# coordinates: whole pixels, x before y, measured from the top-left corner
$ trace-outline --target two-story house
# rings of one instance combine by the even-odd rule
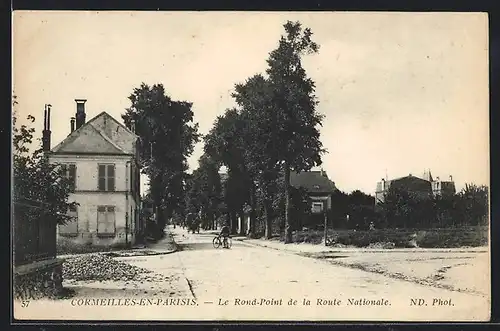
[[[58,238],[68,238],[78,244],[87,244],[107,246],[126,245],[134,244],[143,233],[144,225],[139,216],[140,200],[140,171],[138,161],[137,141],[138,137],[134,132],[134,128],[129,129],[105,112],[102,112],[86,123],[85,104],[86,100],[76,99],[76,116],[71,118],[69,135],[60,143],[50,150],[49,157],[50,163],[59,163],[72,183],[72,192],[69,199],[79,204],[76,209],[68,211],[74,220],[58,227]]]

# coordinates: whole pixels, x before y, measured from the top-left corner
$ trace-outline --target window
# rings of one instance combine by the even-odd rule
[[[71,218],[65,222],[67,223],[63,225],[59,225],[59,234],[65,236],[76,236],[78,232],[78,216],[77,207],[75,206],[71,206],[68,210],[67,215]]]
[[[97,231],[99,235],[115,235],[115,206],[98,206],[97,215]]]
[[[115,165],[113,164],[99,164],[98,169],[98,187],[99,191],[114,191],[115,189]]]
[[[63,176],[69,180],[70,190],[74,192],[76,185],[76,165],[74,164],[63,164],[61,165],[63,173]]]
[[[315,213],[321,213],[323,210],[323,203],[321,202],[313,202],[312,205],[312,212]]]

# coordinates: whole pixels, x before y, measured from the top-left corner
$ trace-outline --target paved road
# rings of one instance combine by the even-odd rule
[[[456,321],[487,320],[489,316],[489,301],[482,296],[454,292],[390,278],[377,274],[334,265],[324,261],[234,241],[231,249],[213,249],[211,242],[214,235],[209,233],[189,234],[184,230],[178,228],[174,230],[174,238],[181,248],[179,252],[162,256],[134,257],[122,259],[129,263],[167,275],[175,274],[186,281],[178,286],[186,286],[178,291],[186,297],[193,295],[198,305],[192,306],[105,307],[82,307],[64,310],[72,314],[71,318],[78,316],[91,319],[95,316],[114,319],[189,320],[350,320],[389,321]],[[296,300],[296,305],[288,305],[289,300]],[[421,305],[411,305],[412,299]]]

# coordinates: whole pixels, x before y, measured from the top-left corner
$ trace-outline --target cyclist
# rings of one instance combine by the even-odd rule
[[[221,229],[219,236],[223,238],[223,247],[225,248],[229,248],[228,245],[228,238],[230,234],[230,229],[227,221],[224,226]]]

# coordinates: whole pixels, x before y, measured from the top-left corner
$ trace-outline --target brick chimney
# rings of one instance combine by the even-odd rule
[[[44,115],[44,128],[42,132],[42,150],[46,152],[50,151],[51,140],[50,121],[50,113],[52,105],[48,104],[45,104]]]
[[[85,122],[86,117],[85,110],[85,104],[87,100],[85,99],[75,99],[76,105],[76,125],[75,129],[78,130]]]
[[[71,131],[69,132],[73,132],[75,129],[75,117],[71,117],[70,122],[70,129]]]

